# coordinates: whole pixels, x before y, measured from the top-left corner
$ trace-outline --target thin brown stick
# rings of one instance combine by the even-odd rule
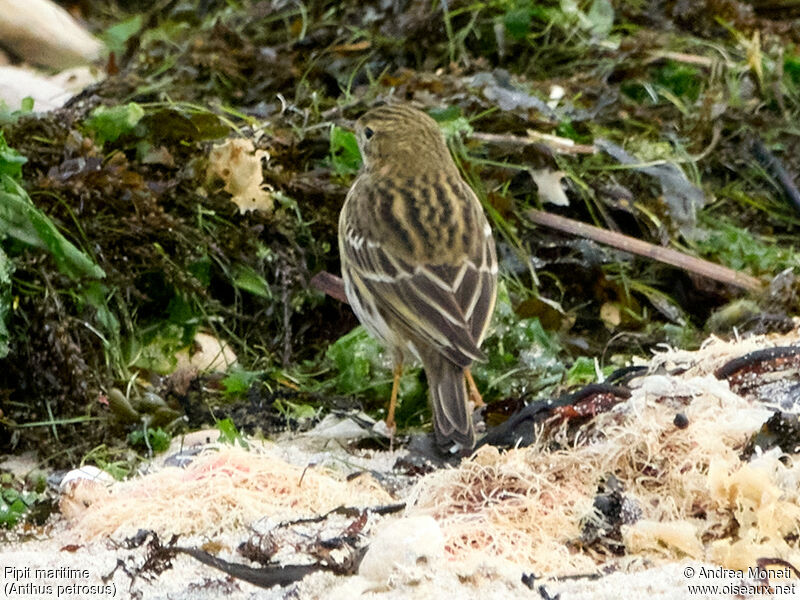
[[[679,52],[665,51],[655,51],[650,53],[648,62],[664,59],[669,59],[678,62],[706,67],[711,67],[717,59],[702,56]]]
[[[325,271],[321,271],[312,277],[310,283],[312,287],[344,303],[349,304],[348,300],[345,293],[343,282],[341,278]]]
[[[751,291],[760,291],[763,287],[763,282],[756,278],[734,270],[675,250],[654,245],[638,239],[539,210],[531,209],[525,215],[534,223],[606,244],[627,252],[662,262],[705,277]]]
[[[518,136],[510,134],[500,134],[475,132],[470,135],[470,138],[486,143],[491,144],[517,146],[525,146],[535,144],[542,144],[547,146],[556,153],[565,154],[593,154],[597,152],[596,148],[591,145],[576,144],[572,139],[542,133],[532,130],[528,130],[528,136]]]

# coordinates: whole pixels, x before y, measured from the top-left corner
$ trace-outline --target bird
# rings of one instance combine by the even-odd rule
[[[478,198],[460,174],[439,125],[423,111],[401,103],[375,107],[356,120],[355,135],[364,162],[349,190],[339,216],[338,235],[341,267],[346,297],[363,327],[393,354],[393,386],[385,424],[393,431],[399,381],[405,360],[416,358],[420,361],[427,375],[436,443],[441,448],[457,445],[471,450],[476,440],[469,401],[483,404],[469,369],[474,362],[487,360],[480,346],[486,334],[496,302],[498,269],[494,234]]]

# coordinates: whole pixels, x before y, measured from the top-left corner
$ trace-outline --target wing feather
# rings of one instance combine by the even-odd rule
[[[479,204],[472,191],[464,184],[466,191],[474,200],[469,207],[479,213],[469,220],[473,230],[468,233],[471,241],[461,254],[440,263],[435,256],[421,261],[392,252],[381,244],[375,227],[366,227],[363,219],[357,232],[346,227],[352,220],[343,213],[340,225],[345,228],[341,243],[344,270],[372,295],[374,304],[388,323],[397,328],[411,341],[420,341],[436,349],[453,363],[465,367],[477,360],[486,360],[479,347],[494,307],[497,272],[494,243]]]

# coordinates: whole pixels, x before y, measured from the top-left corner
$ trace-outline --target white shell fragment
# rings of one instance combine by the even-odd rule
[[[373,539],[359,569],[359,575],[378,583],[386,583],[396,569],[408,571],[420,568],[438,561],[444,559],[444,537],[437,521],[429,516],[416,516],[393,521],[381,528]]]
[[[66,473],[59,486],[61,496],[59,500],[59,508],[63,516],[68,519],[74,519],[80,517],[95,501],[109,497],[109,487],[115,480],[106,472],[92,465],[86,465]]]

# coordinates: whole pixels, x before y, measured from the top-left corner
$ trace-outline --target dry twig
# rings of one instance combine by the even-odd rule
[[[727,284],[751,291],[760,291],[764,285],[759,279],[723,266],[679,252],[673,249],[654,245],[635,238],[539,210],[531,209],[525,215],[534,223],[606,244],[627,252],[655,260]]]

